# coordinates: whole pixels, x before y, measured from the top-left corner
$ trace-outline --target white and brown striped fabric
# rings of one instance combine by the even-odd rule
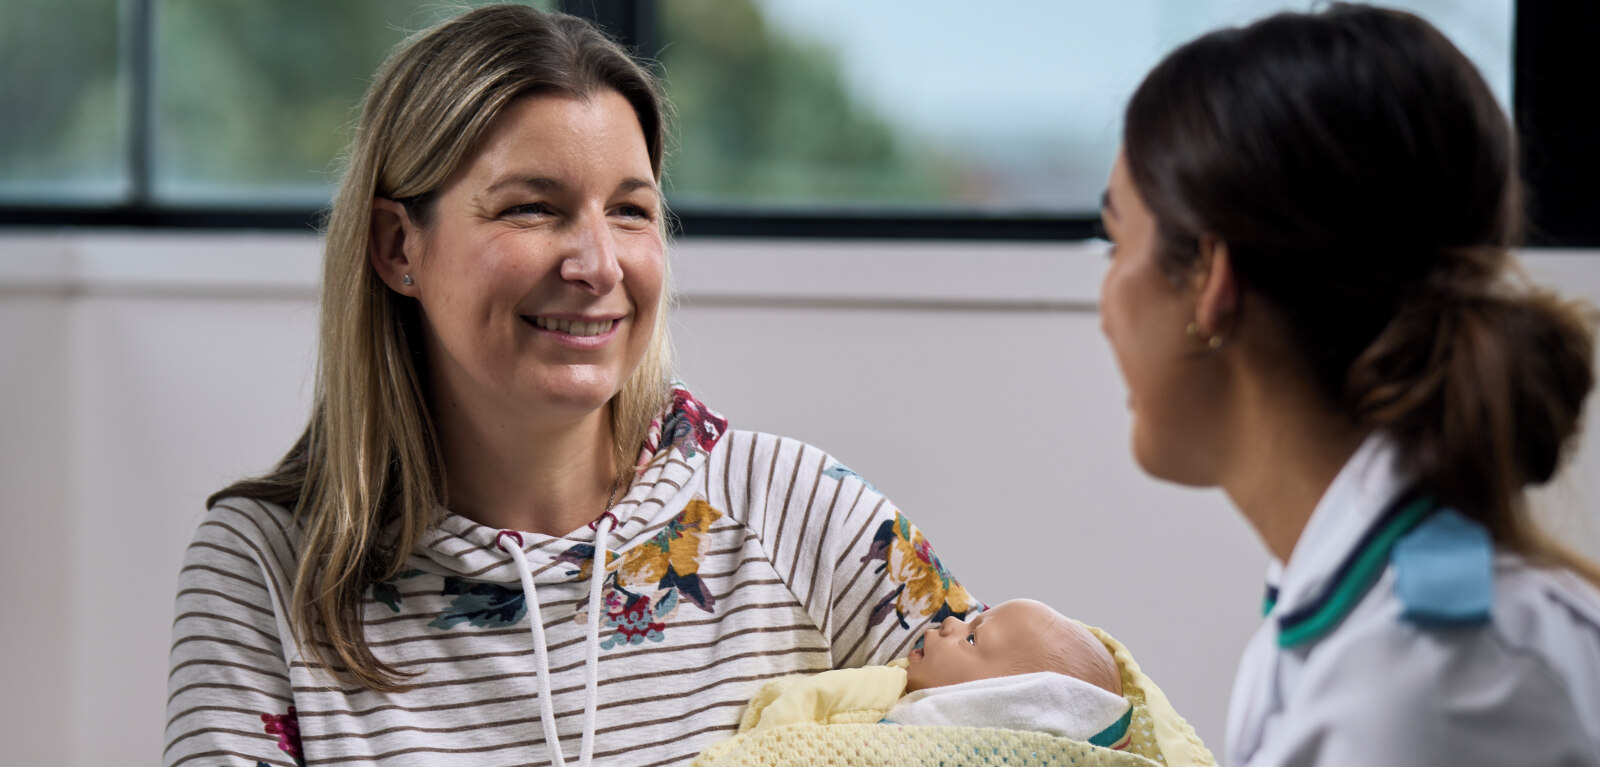
[[[928,621],[979,608],[941,566],[918,532],[875,490],[815,447],[769,435],[731,431],[713,443],[676,442],[665,447],[617,506],[602,616],[595,763],[636,766],[681,764],[734,731],[747,698],[763,681],[782,675],[882,663],[906,653]],[[552,764],[539,719],[533,650],[519,577],[512,558],[496,547],[497,531],[448,513],[398,577],[373,587],[366,609],[366,633],[377,656],[415,675],[407,693],[383,694],[337,684],[308,665],[295,647],[288,608],[298,535],[284,508],[236,498],[210,510],[187,551],[177,595],[168,702],[166,765],[371,764],[491,767]],[[586,591],[594,533],[585,527],[563,538],[521,534],[543,607],[556,721],[565,755],[575,757],[583,724]]]

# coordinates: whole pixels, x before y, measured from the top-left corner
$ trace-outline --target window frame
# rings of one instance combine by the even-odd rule
[[[1600,176],[1600,144],[1590,138],[1600,131],[1600,118],[1589,103],[1573,95],[1586,92],[1584,53],[1591,30],[1600,28],[1600,3],[1572,3],[1565,0],[1516,0],[1513,39],[1513,117],[1518,129],[1529,214],[1526,244],[1547,247],[1600,247],[1600,195],[1593,191]],[[200,207],[154,202],[151,192],[151,151],[154,0],[125,0],[125,62],[130,78],[128,149],[129,195],[122,204],[48,205],[0,204],[0,228],[84,227],[103,228],[319,230],[327,209],[244,206]],[[796,211],[694,207],[673,211],[673,230],[678,236],[861,239],[923,239],[1072,241],[1094,237],[1098,224],[1097,212],[1027,215],[987,214],[977,209],[886,210],[864,205],[850,210]],[[595,21],[626,46],[653,59],[660,49],[654,0],[560,0],[558,8]]]

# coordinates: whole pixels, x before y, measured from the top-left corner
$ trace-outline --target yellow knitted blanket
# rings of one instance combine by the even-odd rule
[[[1127,649],[1103,630],[1088,627],[1110,649],[1121,670],[1124,692],[1133,709],[1127,749],[1111,750],[1083,742],[1030,731],[959,727],[916,727],[878,722],[884,712],[864,712],[857,722],[789,724],[757,733],[749,732],[760,719],[761,710],[793,682],[793,678],[774,680],[761,688],[746,709],[737,735],[706,750],[693,763],[693,767],[753,767],[757,765],[811,765],[826,767],[938,764],[948,767],[1019,765],[1034,767],[1069,765],[1088,767],[1215,767],[1216,762],[1189,724],[1175,711],[1160,689],[1140,669]]]

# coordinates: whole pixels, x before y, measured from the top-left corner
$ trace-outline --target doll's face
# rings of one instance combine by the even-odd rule
[[[922,648],[912,651],[908,657],[907,692],[959,683],[1052,669],[1047,664],[1052,655],[1047,643],[1061,632],[1066,619],[1043,603],[1021,599],[1004,602],[966,620],[951,617],[926,631]]]

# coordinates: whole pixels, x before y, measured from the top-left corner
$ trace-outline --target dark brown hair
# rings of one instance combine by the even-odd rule
[[[1289,336],[1323,394],[1355,423],[1386,431],[1397,441],[1410,475],[1439,500],[1483,522],[1500,543],[1540,559],[1575,568],[1600,584],[1600,569],[1546,540],[1527,518],[1523,488],[1551,479],[1580,426],[1581,407],[1593,383],[1593,314],[1519,279],[1508,251],[1519,235],[1522,212],[1512,129],[1474,66],[1437,30],[1414,14],[1338,3],[1320,14],[1283,13],[1244,27],[1215,31],[1178,48],[1147,75],[1127,106],[1123,152],[1132,178],[1158,221],[1164,243],[1159,257],[1173,275],[1193,270],[1202,234],[1224,242],[1247,301],[1262,299],[1287,321]]]

